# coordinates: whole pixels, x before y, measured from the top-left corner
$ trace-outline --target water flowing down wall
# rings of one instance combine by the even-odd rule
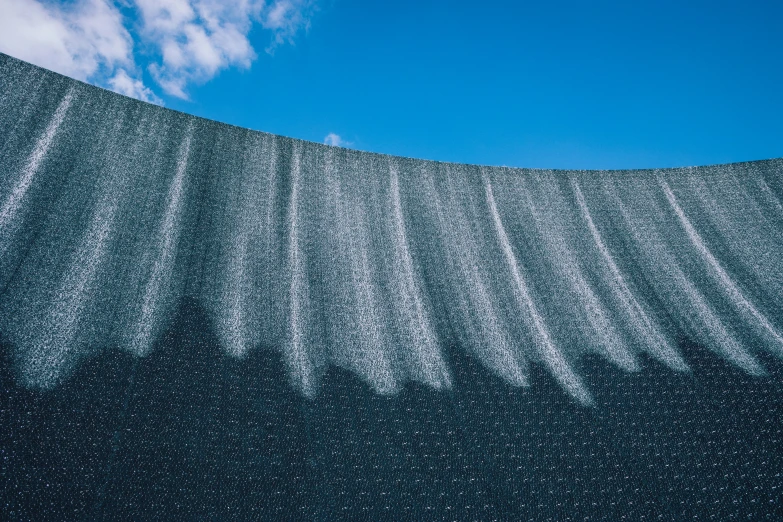
[[[552,171],[449,164],[353,151],[228,126],[135,101],[0,55],[0,520],[776,520],[782,511],[783,459],[783,159],[695,168],[619,171]]]
[[[684,339],[701,345],[752,375],[764,375],[760,353],[783,354],[783,160],[774,160],[706,167],[627,171],[552,171],[449,164],[353,151],[233,127],[141,103],[2,57],[0,68],[0,330],[13,348],[17,376],[27,387],[52,388],[68,378],[80,362],[104,350],[124,350],[145,358],[169,325],[183,297],[194,297],[205,307],[225,353],[240,359],[263,347],[280,350],[293,387],[310,398],[318,393],[320,378],[331,364],[350,370],[381,394],[396,393],[411,380],[443,391],[453,386],[447,347],[455,345],[512,386],[527,386],[532,365],[543,367],[580,403],[591,404],[591,393],[580,374],[580,357],[591,352],[628,372],[643,371],[642,355],[678,372],[690,371],[679,347]]]

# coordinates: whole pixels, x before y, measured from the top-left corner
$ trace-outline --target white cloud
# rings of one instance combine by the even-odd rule
[[[268,3],[261,0],[238,0],[231,2],[216,0],[136,0],[142,19],[141,33],[144,39],[156,45],[160,49],[161,60],[150,65],[150,71],[167,94],[187,99],[186,87],[192,83],[202,83],[212,78],[221,70],[232,66],[248,69],[257,55],[247,37],[255,20],[259,21],[262,27],[272,31],[273,39],[268,51],[281,43],[292,42],[293,36],[303,29],[307,30],[314,3],[309,0],[274,0]]]
[[[130,77],[124,69],[119,69],[112,78],[109,79],[107,83],[111,90],[120,94],[155,104],[162,105],[162,100],[155,95],[152,90],[146,87],[141,80]]]
[[[0,0],[0,50],[8,54],[81,80],[86,80],[97,73],[101,67],[111,70],[118,64],[124,65],[132,63],[132,39],[122,23],[122,17],[116,7],[103,0],[83,0],[67,6],[54,5],[33,0]]]
[[[316,8],[315,0],[275,0],[264,6],[261,23],[263,27],[273,32],[273,39],[270,45],[266,48],[266,52],[271,54],[277,46],[286,42],[293,44],[293,37],[301,30],[307,31],[310,26],[310,19]]]
[[[338,134],[334,133],[329,133],[324,139],[324,144],[328,145],[341,147],[348,146],[352,143],[347,142],[341,138]]]
[[[187,98],[186,86],[194,82],[199,83],[212,79],[221,69],[231,66],[248,68],[256,55],[247,37],[252,25],[251,17],[257,9],[249,0],[241,0],[231,3],[224,3],[217,0],[137,0],[142,22],[140,31],[143,39],[158,47],[161,55],[160,61],[151,65],[150,70],[156,80],[167,93],[182,98]]]
[[[302,30],[308,30],[316,0],[119,0],[128,11],[135,11],[139,16],[136,22],[125,19],[113,0],[74,0],[66,4],[55,4],[47,0],[0,0],[0,51],[81,80],[89,81],[146,101],[161,102],[138,78],[131,28],[143,53],[153,56],[148,67],[154,79],[167,94],[186,99],[189,84],[207,82],[222,70],[229,67],[249,68],[256,55],[248,37],[255,21],[271,33],[271,43],[266,50],[271,53],[279,44],[292,43],[294,36]]]
[[[146,101],[163,104],[140,80],[131,77],[127,71],[135,69],[132,37],[124,25],[122,15],[117,7],[108,0],[81,0],[65,5],[57,5],[36,0],[0,0],[0,51],[35,64],[83,81],[89,81],[120,93]]]

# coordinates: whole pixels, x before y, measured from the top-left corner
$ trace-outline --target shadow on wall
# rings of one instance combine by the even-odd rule
[[[641,517],[654,515],[670,520],[709,516],[760,519],[776,511],[783,457],[779,451],[783,364],[762,356],[772,378],[756,378],[694,345],[677,345],[692,372],[673,372],[646,356],[640,358],[641,373],[631,374],[590,354],[574,367],[592,393],[596,408],[580,408],[544,367],[531,366],[528,389],[510,386],[460,347],[446,350],[453,383],[449,392],[410,382],[400,394],[381,395],[351,372],[333,366],[322,377],[320,392],[312,399],[304,398],[289,385],[286,365],[279,350],[255,349],[241,360],[224,352],[207,313],[194,298],[185,298],[170,327],[147,357],[140,358],[117,350],[104,350],[81,363],[72,378],[50,391],[17,386],[5,359],[0,378],[0,438],[3,518],[14,519],[304,519],[397,520],[402,512],[412,519],[463,518],[521,520]]]

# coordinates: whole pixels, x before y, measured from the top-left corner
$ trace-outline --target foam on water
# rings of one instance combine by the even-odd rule
[[[561,172],[445,164],[352,151],[231,127],[136,102],[0,56],[0,68],[18,72],[0,77],[0,89],[23,101],[3,104],[0,195],[0,334],[13,348],[19,380],[29,387],[51,388],[71,373],[79,361],[103,349],[120,348],[142,357],[154,349],[187,296],[203,306],[227,357],[241,358],[258,349],[278,350],[294,387],[309,398],[318,393],[322,374],[333,364],[353,372],[379,394],[397,393],[412,381],[443,390],[457,386],[448,363],[450,350],[463,350],[511,386],[529,386],[531,365],[542,365],[577,402],[591,405],[592,397],[580,374],[580,356],[594,352],[625,371],[644,370],[644,352],[675,371],[689,370],[678,343],[687,338],[754,375],[765,374],[757,356],[763,351],[783,357],[783,273],[779,259],[783,253],[782,160],[663,171]]]

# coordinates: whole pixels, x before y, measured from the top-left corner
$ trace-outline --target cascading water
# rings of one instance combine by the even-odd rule
[[[689,371],[677,343],[687,337],[753,374],[764,374],[759,352],[783,355],[783,205],[783,160],[655,171],[553,171],[470,166],[406,159],[330,147],[228,126],[144,104],[69,80],[2,56],[0,62],[0,331],[14,349],[19,380],[31,388],[52,388],[66,378],[79,362],[100,350],[118,348],[143,358],[156,344],[184,296],[197,298],[209,313],[225,353],[239,359],[262,346],[279,349],[294,386],[310,398],[318,393],[320,376],[330,364],[352,371],[380,394],[397,393],[409,380],[442,390],[454,386],[445,346],[457,346],[512,386],[529,386],[531,365],[542,365],[579,402],[591,404],[591,394],[579,371],[579,357],[592,352],[628,372],[643,370],[638,359],[643,352],[677,372]]]

